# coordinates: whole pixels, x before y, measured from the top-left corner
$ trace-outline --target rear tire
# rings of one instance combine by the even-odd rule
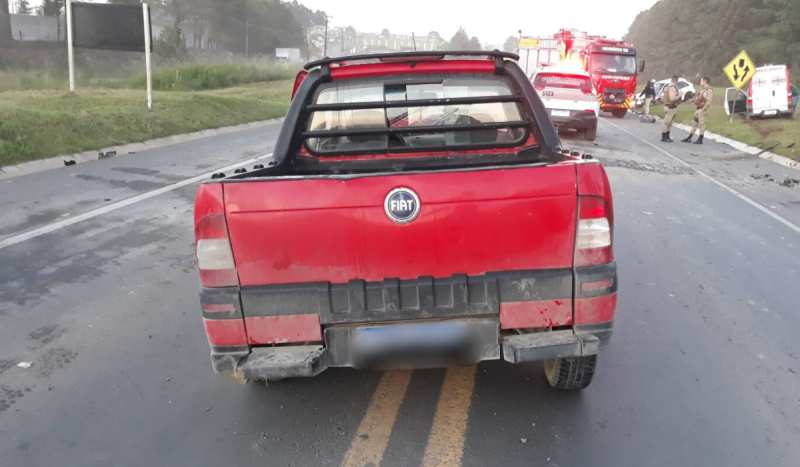
[[[612,111],[612,115],[616,118],[624,118],[627,114],[627,109],[615,109],[613,110]]]
[[[569,391],[582,390],[589,386],[593,378],[596,369],[597,355],[585,357],[577,357],[549,360],[544,362],[545,375],[551,386],[556,389]]]
[[[587,141],[593,141],[596,139],[597,131],[596,129],[586,129],[584,133],[584,139]]]
[[[688,92],[684,97],[684,102],[688,102],[692,100],[695,96],[694,93],[690,92]]]

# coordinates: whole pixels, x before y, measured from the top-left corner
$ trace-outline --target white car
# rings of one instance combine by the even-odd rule
[[[685,102],[691,101],[695,97],[696,91],[694,85],[689,81],[683,78],[679,78],[678,84],[677,86],[680,92],[682,101]],[[656,102],[663,102],[664,95],[663,95],[666,85],[670,83],[672,79],[665,79],[655,83]]]
[[[552,66],[537,72],[532,81],[545,106],[549,111],[551,119],[558,129],[574,129],[583,133],[586,140],[593,141],[596,137],[600,106],[596,90],[588,73],[580,69]]]
[[[696,90],[693,84],[687,80],[679,77],[678,88],[681,93],[681,97],[682,101],[687,102],[695,98]],[[666,79],[654,83],[654,87],[656,96],[654,103],[663,103],[663,92],[666,85],[670,83],[671,79]],[[636,96],[636,104],[639,108],[644,105],[645,97],[640,90]]]

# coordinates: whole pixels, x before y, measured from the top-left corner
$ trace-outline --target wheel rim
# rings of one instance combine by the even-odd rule
[[[558,375],[559,367],[559,360],[555,359],[551,359],[553,360],[548,360],[544,361],[544,368],[546,377],[551,384],[554,384],[557,379]]]

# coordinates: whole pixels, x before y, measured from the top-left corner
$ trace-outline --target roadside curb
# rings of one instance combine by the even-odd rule
[[[800,170],[800,162],[795,161],[786,157],[775,154],[753,146],[749,146],[743,143],[723,136],[712,132],[706,131],[705,138],[730,146],[739,151],[764,159],[769,160],[783,166],[794,169]],[[674,123],[673,126],[687,132],[691,132],[691,126],[680,123]],[[664,121],[660,117],[653,116],[657,122]]]
[[[73,161],[78,164],[100,160],[102,154],[110,152],[117,152],[113,157],[119,157],[143,151],[196,140],[205,138],[269,125],[283,122],[283,117],[279,118],[254,122],[221,128],[204,130],[196,132],[165,137],[138,143],[133,143],[79,153],[62,155],[18,164],[4,167],[0,167],[0,180],[9,179],[15,177],[53,169],[65,167],[66,161]]]

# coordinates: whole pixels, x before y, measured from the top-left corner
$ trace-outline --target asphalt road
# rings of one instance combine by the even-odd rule
[[[432,465],[620,466],[747,465],[795,466],[800,458],[800,236],[800,189],[783,187],[768,179],[800,178],[799,173],[710,142],[702,146],[658,143],[660,128],[629,118],[602,121],[596,145],[565,135],[566,146],[591,152],[606,164],[615,191],[617,259],[621,278],[616,330],[610,350],[602,355],[593,385],[579,395],[550,391],[539,363],[515,367],[498,361],[471,368],[380,373],[333,369],[315,378],[241,386],[212,374],[197,298],[198,285],[193,256],[192,207],[195,185],[173,186],[198,175],[269,153],[279,127],[255,129],[0,182],[0,404],[0,464],[4,466],[201,466]],[[26,370],[15,365],[32,361]]]

